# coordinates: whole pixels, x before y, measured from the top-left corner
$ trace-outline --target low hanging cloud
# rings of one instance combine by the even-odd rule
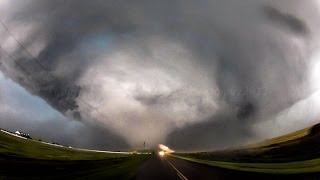
[[[9,79],[4,77],[0,71],[0,127],[11,132],[20,131],[28,133],[35,139],[40,139],[47,142],[53,142],[68,146],[85,148],[113,150],[127,150],[129,147],[125,140],[119,136],[109,131],[98,123],[94,124],[89,124],[85,122],[74,121],[72,118],[67,118],[57,111],[53,109],[40,98],[35,96],[30,95],[27,91],[20,86]]]
[[[267,0],[250,0],[243,2],[235,0],[168,1],[122,0],[112,0],[107,2],[95,0],[89,1],[35,0],[17,1],[2,0],[0,6],[0,18],[4,26],[0,31],[1,43],[1,70],[9,77],[24,87],[31,93],[40,97],[64,115],[92,125],[98,124],[126,139],[131,146],[136,146],[146,141],[153,145],[166,141],[178,149],[209,149],[236,146],[257,138],[262,138],[256,128],[257,123],[272,122],[281,114],[318,91],[314,86],[314,67],[318,60],[315,55],[319,49],[319,2],[315,0],[307,2],[289,0],[278,2]],[[301,118],[296,128],[310,124]],[[290,122],[283,116],[282,122]],[[183,139],[187,133],[188,140]]]

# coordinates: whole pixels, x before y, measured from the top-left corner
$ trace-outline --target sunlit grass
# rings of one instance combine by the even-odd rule
[[[279,174],[292,174],[307,173],[320,172],[320,158],[311,160],[295,162],[283,163],[236,163],[230,162],[212,161],[197,159],[180,156],[174,155],[169,155],[171,156],[186,160],[187,160],[198,163],[205,164],[212,166],[236,170],[264,173]]]
[[[3,132],[0,132],[0,154],[5,155],[28,158],[44,159],[57,160],[93,160],[110,158],[119,157],[127,157],[132,155],[130,154],[118,154],[114,153],[94,152],[73,149],[66,147],[62,147],[51,145],[45,144],[35,140],[25,139],[19,138]]]
[[[211,152],[187,153],[176,153],[171,156],[195,162],[228,169],[254,172],[280,174],[288,174],[307,173],[320,172],[320,129],[318,124],[309,128],[307,128],[282,136],[259,143],[240,149],[223,151]]]
[[[33,140],[25,139],[0,131],[0,179],[9,177],[18,179],[25,178],[48,179],[52,178],[57,179],[108,179],[131,179],[135,174],[139,165],[150,155],[146,154],[126,153],[98,152],[89,151],[47,144]]]
[[[285,135],[270,139],[268,139],[259,143],[254,144],[246,146],[249,148],[252,147],[256,147],[269,146],[275,144],[281,143],[296,139],[306,136],[309,134],[311,128],[309,127],[294,132],[289,134]]]

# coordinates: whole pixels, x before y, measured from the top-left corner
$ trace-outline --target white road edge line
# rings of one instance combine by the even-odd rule
[[[167,160],[168,163],[176,170],[179,177],[184,180],[188,180],[175,166],[170,162]]]
[[[185,180],[178,172],[177,174],[180,178],[181,180]]]

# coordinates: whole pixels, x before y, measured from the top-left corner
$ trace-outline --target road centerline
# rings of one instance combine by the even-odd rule
[[[182,180],[186,180],[182,177],[184,176],[181,176],[178,172],[177,174],[180,178]]]
[[[187,178],[174,166],[170,161],[166,159],[169,164],[174,168],[177,173],[178,176],[183,180],[188,180],[188,178]]]

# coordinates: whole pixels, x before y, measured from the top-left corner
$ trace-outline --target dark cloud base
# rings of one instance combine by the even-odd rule
[[[197,151],[214,150],[228,148],[234,148],[239,146],[246,142],[250,141],[255,135],[250,131],[249,125],[245,125],[247,122],[242,122],[236,117],[230,115],[224,114],[218,114],[201,123],[194,124],[181,129],[177,129],[170,133],[166,139],[166,143],[171,147],[179,151]]]
[[[150,117],[164,122],[163,129],[174,129],[167,139],[168,143],[178,149],[210,149],[236,146],[255,136],[250,125],[268,120],[297,102],[307,97],[312,93],[307,82],[310,71],[311,57],[318,43],[319,19],[319,12],[314,9],[316,2],[309,3],[293,0],[277,2],[269,0],[250,0],[246,1],[228,0],[224,1],[212,0],[193,1],[172,0],[156,1],[136,0],[89,1],[69,0],[30,0],[22,2],[11,0],[6,21],[9,31],[18,32],[27,23],[32,29],[24,40],[16,39],[19,46],[12,50],[9,61],[1,52],[1,69],[9,77],[24,87],[31,93],[42,98],[53,107],[65,115],[80,120],[97,131],[97,135],[89,135],[87,141],[100,146],[100,142],[105,141],[116,147],[124,144],[122,139],[108,133],[111,129],[120,135],[135,128],[130,135],[126,134],[126,140],[135,135],[147,130]],[[234,88],[237,92],[243,92],[247,89],[264,89],[265,94],[246,93],[228,94],[216,97],[211,93],[203,93],[215,88],[224,93]],[[40,46],[41,42],[45,44],[38,53],[30,53],[28,48]],[[189,94],[191,88],[197,88],[202,92]],[[117,126],[113,124],[118,121],[128,126]],[[181,49],[168,47],[170,43],[177,45]],[[158,92],[151,92],[157,88],[165,89]],[[127,103],[119,108],[116,103]],[[69,137],[78,138],[78,132]],[[87,95],[93,92],[95,97],[91,98]],[[112,43],[103,40],[107,38],[112,39]],[[120,84],[120,89],[116,89],[114,84]],[[100,121],[106,127],[100,129]],[[304,8],[311,10],[307,12],[300,11]],[[229,109],[224,112],[218,110],[222,108]],[[304,89],[297,94],[295,89]],[[10,32],[6,32],[5,37],[10,36]],[[93,84],[98,78],[101,82]],[[93,112],[103,114],[95,116]],[[1,44],[6,45],[5,39]],[[132,122],[139,124],[133,126]],[[75,129],[74,132],[83,131]]]

